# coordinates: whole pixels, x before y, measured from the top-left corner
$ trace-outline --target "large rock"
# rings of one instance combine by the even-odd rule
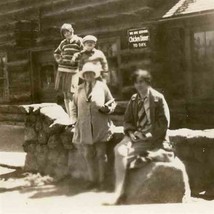
[[[27,153],[25,161],[24,170],[27,171],[31,171],[35,172],[39,170],[39,167],[36,160],[36,155],[32,153],[28,152],[30,153]]]
[[[159,203],[175,203],[182,202],[183,198],[187,198],[190,197],[190,190],[188,181],[188,177],[184,166],[182,162],[176,157],[172,162],[153,162],[149,163],[143,167],[138,169],[133,169],[129,170],[126,183],[125,190],[126,199],[125,203],[128,204]]]

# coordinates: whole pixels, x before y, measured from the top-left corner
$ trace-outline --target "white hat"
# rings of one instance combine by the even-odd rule
[[[82,69],[79,73],[80,78],[84,79],[84,73],[89,72],[94,72],[95,76],[95,78],[98,78],[100,75],[101,69],[100,71],[100,66],[97,65],[91,62],[88,62],[84,64]]]
[[[82,41],[83,43],[87,41],[92,41],[96,43],[97,42],[97,38],[95,36],[91,35],[88,35],[84,37]]]
[[[63,32],[63,30],[67,30],[73,33],[74,30],[73,29],[72,25],[67,23],[66,23],[64,24],[63,24],[60,31],[62,36],[64,37]]]

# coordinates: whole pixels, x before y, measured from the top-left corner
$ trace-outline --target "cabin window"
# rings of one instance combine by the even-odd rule
[[[55,70],[54,65],[43,65],[40,70],[40,75],[41,87],[42,89],[46,89],[50,88],[54,86],[55,76]]]
[[[194,50],[195,60],[197,60],[197,63],[203,64],[204,65],[210,61],[214,60],[213,59],[214,53],[214,30],[212,31],[198,32],[194,33]]]
[[[7,60],[7,54],[5,53],[0,53],[0,100],[1,102],[8,101],[9,99],[9,82],[8,77]]]
[[[56,92],[54,89],[54,85],[56,72],[56,65],[55,61],[53,57],[53,49],[43,49],[37,48],[39,49],[34,49],[31,53],[31,68],[32,90],[32,94],[33,102],[55,102]]]
[[[15,23],[15,33],[14,31],[15,39],[17,47],[28,47],[32,46],[36,44],[36,40],[38,36],[39,29],[39,25],[37,21],[33,20],[20,20]]]
[[[214,90],[214,30],[209,30],[205,31],[198,31],[193,33],[193,92],[195,96],[203,98],[208,98],[213,96]]]

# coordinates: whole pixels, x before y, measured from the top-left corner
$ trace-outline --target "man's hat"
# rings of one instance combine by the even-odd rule
[[[83,43],[87,41],[92,41],[96,43],[97,42],[97,38],[95,36],[91,35],[88,35],[83,38]]]
[[[95,74],[95,78],[98,78],[100,75],[101,69],[100,71],[100,66],[97,65],[91,62],[88,62],[84,64],[82,69],[79,73],[80,78],[84,79],[84,73],[89,72],[93,72]]]
[[[74,31],[74,30],[71,24],[66,23],[62,25],[60,32],[63,37],[64,37],[63,32],[65,30],[67,30],[73,33]]]

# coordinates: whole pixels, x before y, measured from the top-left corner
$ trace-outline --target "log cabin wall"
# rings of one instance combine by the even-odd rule
[[[41,81],[43,70],[52,68],[55,76],[56,65],[52,56],[52,53],[62,39],[59,32],[60,28],[63,23],[72,23],[76,33],[81,36],[89,34],[93,34],[99,38],[98,47],[102,49],[108,57],[111,73],[110,86],[116,96],[120,99],[128,99],[129,95],[125,87],[129,85],[129,76],[136,65],[147,66],[151,66],[152,47],[139,50],[129,51],[127,41],[127,29],[141,27],[142,23],[159,18],[179,0],[123,0],[70,0],[9,0],[0,3],[0,52],[6,56],[5,71],[0,81],[0,86],[5,95],[0,101],[2,103],[19,103],[44,102],[47,97],[54,97],[49,101],[55,101],[54,92],[49,93],[48,96],[40,96],[42,92],[41,88],[43,83]],[[19,26],[19,21],[24,26],[23,33],[17,32],[17,26]],[[36,29],[31,29],[33,24],[37,24]],[[27,21],[29,28],[25,26]],[[4,93],[8,87],[7,93]]]
[[[212,68],[208,75],[204,74],[198,77],[194,67],[200,67],[193,64],[193,57],[192,42],[194,32],[200,31],[201,26],[207,26],[209,30],[213,23],[213,15],[197,14],[193,17],[183,17],[162,20],[162,16],[180,0],[55,0],[8,0],[0,3],[0,103],[21,104],[47,102],[57,102],[57,95],[53,88],[55,74],[57,66],[53,58],[53,52],[61,40],[59,31],[62,23],[71,23],[74,27],[75,33],[81,36],[92,34],[98,37],[98,47],[106,54],[110,67],[110,76],[109,85],[115,97],[119,100],[128,100],[133,91],[129,79],[130,75],[136,67],[148,68],[152,70],[154,79],[152,84],[165,95],[170,106],[172,118],[172,127],[182,127],[197,128],[197,126],[210,127],[214,122],[210,115],[214,115],[211,96],[205,97],[207,90],[212,94],[213,90],[209,90],[211,86]],[[149,45],[145,48],[137,49],[129,49],[127,34],[127,30],[147,27],[150,35]],[[17,32],[18,22],[22,22],[23,32]],[[196,83],[200,84],[200,79],[203,79],[203,85],[199,90]],[[26,22],[32,27],[26,28]]]
[[[165,94],[170,107],[172,124],[170,128],[185,127],[196,129],[213,127],[214,117],[214,106],[213,97],[214,89],[213,85],[214,79],[214,62],[213,58],[214,50],[214,26],[213,28],[214,12],[207,14],[199,14],[188,17],[179,17],[178,19],[162,20],[155,31],[157,35],[154,42],[155,52],[153,67],[156,86],[158,88]]]

